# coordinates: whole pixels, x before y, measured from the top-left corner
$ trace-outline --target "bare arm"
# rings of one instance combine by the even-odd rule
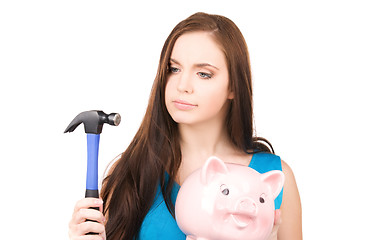
[[[283,196],[283,200],[281,208],[281,221],[278,232],[278,240],[298,240],[302,239],[302,213],[300,197],[294,175],[291,169],[288,164],[282,161],[283,172],[286,178],[285,180]]]

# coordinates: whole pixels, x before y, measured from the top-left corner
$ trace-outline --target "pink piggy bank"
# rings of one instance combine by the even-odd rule
[[[280,171],[276,170],[261,174],[253,169],[246,166],[225,163],[216,157],[210,157],[206,162],[202,168],[195,171],[185,180],[180,189],[176,200],[175,209],[176,221],[181,230],[187,235],[187,239],[208,240],[227,240],[231,239],[238,240],[266,240],[270,235],[273,227],[275,211],[274,200],[280,192],[284,183],[284,174]]]

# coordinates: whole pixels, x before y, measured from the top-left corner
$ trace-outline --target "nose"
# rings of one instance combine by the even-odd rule
[[[243,198],[239,200],[238,199],[236,207],[236,211],[241,213],[244,214],[248,215],[252,218],[257,216],[257,205],[254,200],[253,200],[250,198]]]
[[[185,72],[181,72],[179,75],[178,83],[177,86],[177,90],[182,93],[191,93],[193,92],[193,88],[192,79],[190,75],[192,75]]]

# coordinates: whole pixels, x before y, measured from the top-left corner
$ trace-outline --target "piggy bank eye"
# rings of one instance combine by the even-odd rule
[[[259,199],[260,203],[265,203],[265,194],[262,194]]]
[[[229,196],[229,191],[228,187],[224,184],[223,183],[220,187],[221,192],[222,194],[227,196],[228,194]]]

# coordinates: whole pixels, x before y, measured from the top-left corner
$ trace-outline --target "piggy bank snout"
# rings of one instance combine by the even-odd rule
[[[246,227],[249,226],[252,222],[256,220],[257,215],[258,211],[257,204],[252,199],[248,198],[244,198],[237,201],[236,200],[235,208],[231,216],[237,227],[241,229]]]
[[[255,218],[257,215],[257,205],[255,201],[250,198],[243,198],[238,200],[235,209],[235,211],[241,214],[243,214],[248,216],[251,218]]]

